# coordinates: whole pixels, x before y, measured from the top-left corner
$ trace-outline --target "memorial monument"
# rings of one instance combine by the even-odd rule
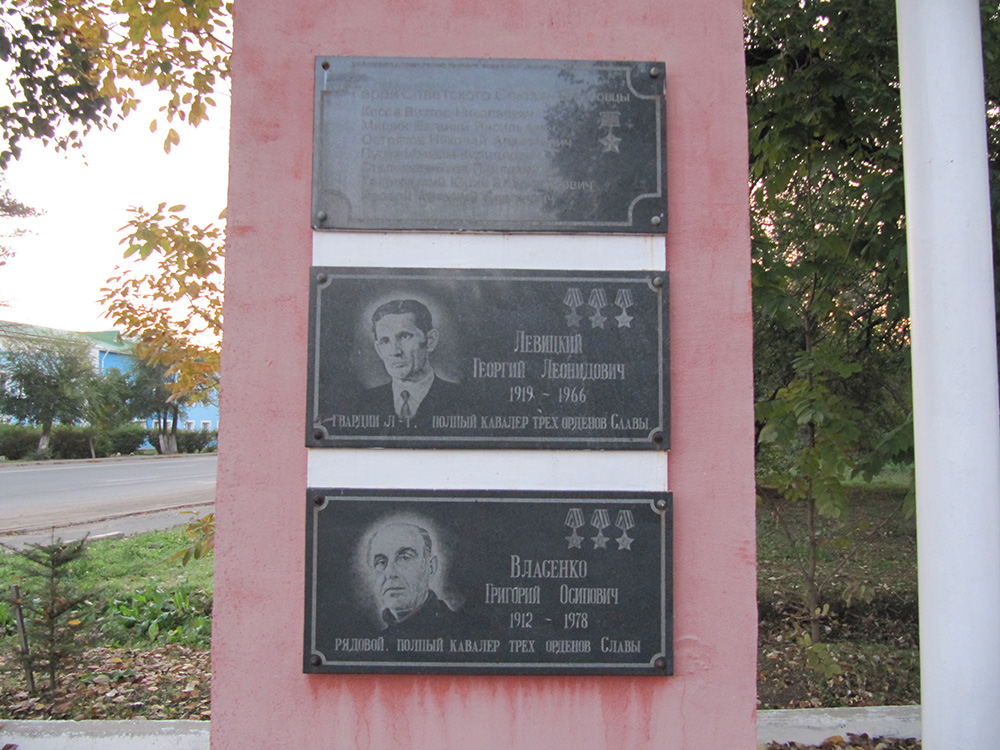
[[[244,0],[236,14],[223,413],[219,483],[213,702],[213,747],[552,747],[575,737],[587,747],[752,747],[755,724],[755,600],[748,234],[740,3],[724,1],[553,5],[528,11],[515,4],[410,7],[384,3],[330,9],[309,0],[273,4]]]

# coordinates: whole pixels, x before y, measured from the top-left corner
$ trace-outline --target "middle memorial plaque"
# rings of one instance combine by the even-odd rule
[[[409,269],[315,267],[311,273],[307,446],[592,449],[666,449],[669,445],[667,279],[666,272]]]

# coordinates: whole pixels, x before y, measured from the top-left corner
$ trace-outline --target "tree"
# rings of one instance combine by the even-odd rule
[[[98,94],[95,76],[95,47],[64,33],[42,20],[32,7],[20,7],[14,3],[5,3],[0,10],[0,60],[12,66],[7,85],[12,101],[0,109],[0,123],[3,127],[5,145],[0,151],[0,169],[11,159],[20,156],[20,142],[22,138],[52,139],[63,149],[68,143],[78,141],[80,130],[56,131],[60,125],[86,130],[106,118],[110,109],[108,101]]]
[[[7,378],[6,386],[0,394],[0,412],[20,420],[39,425],[43,429],[38,448],[39,454],[47,455],[53,423],[75,424],[83,417],[86,401],[86,387],[93,374],[88,344],[77,338],[52,338],[34,341],[15,340],[0,356]]]
[[[165,367],[156,363],[139,358],[129,374],[132,399],[131,410],[136,416],[151,417],[155,422],[158,434],[156,447],[158,452],[165,455],[176,454],[178,450],[177,443],[178,424],[187,400],[186,396],[177,396],[170,390],[171,380]]]
[[[9,238],[22,236],[27,231],[24,227],[18,226],[10,227],[9,223],[14,220],[32,217],[39,214],[38,210],[24,204],[12,196],[9,190],[2,186],[3,180],[0,174],[0,219],[4,220],[3,229],[0,233],[0,239],[5,240]],[[0,244],[0,266],[4,265],[14,254],[12,249],[5,242]],[[0,299],[0,307],[6,306],[8,302]]]
[[[0,169],[20,154],[20,141],[26,137],[54,143],[57,148],[79,147],[83,135],[91,128],[111,125],[137,108],[140,86],[154,85],[168,97],[161,111],[169,124],[178,119],[196,125],[207,117],[216,86],[228,79],[232,4],[223,0],[78,0],[70,4],[59,0],[7,0],[0,9],[0,59],[13,67],[7,83],[12,102],[0,108],[3,142],[0,146]],[[164,139],[165,151],[180,140],[177,132],[171,126]]]
[[[107,306],[108,316],[128,337],[136,341],[136,354],[143,361],[164,372],[169,390],[175,400],[195,402],[211,399],[218,387],[219,358],[218,345],[222,329],[222,264],[224,229],[210,225],[201,228],[179,214],[185,207],[160,205],[152,215],[139,207],[131,209],[134,217],[127,226],[131,233],[121,241],[128,246],[124,257],[134,257],[137,267],[121,269],[119,275],[109,279],[101,301]]]
[[[95,442],[98,437],[126,423],[134,417],[145,417],[149,414],[135,414],[137,395],[130,377],[114,367],[102,373],[94,373],[85,386],[85,403],[82,416],[89,428],[88,439],[91,457],[96,459],[97,453]]]
[[[10,191],[2,186],[2,177],[0,177],[0,219],[22,219],[39,215],[38,210],[24,204],[11,195]],[[13,251],[5,244],[0,244],[0,266],[4,265],[9,258],[13,256]],[[5,223],[5,231],[0,234],[1,238],[16,237],[23,235],[26,230],[20,227],[7,231]]]
[[[864,536],[834,540],[824,538],[822,519],[844,520],[848,511],[845,479],[872,476],[888,461],[912,461],[906,250],[895,4],[889,0],[756,0],[745,25],[750,152],[758,483],[761,500],[780,520],[792,505],[805,507],[807,537],[792,540],[799,554],[805,588],[804,615],[810,625],[810,641],[818,644],[824,605],[836,565],[821,575],[817,563],[819,553],[833,550],[834,542],[857,543]],[[991,181],[1000,186],[1000,6],[995,2],[982,2]]]
[[[33,137],[61,148],[78,147],[89,128],[111,125],[137,108],[142,87],[154,86],[167,97],[149,128],[154,133],[161,122],[186,122],[195,126],[207,119],[216,88],[228,80],[232,3],[225,0],[63,0],[10,0],[0,11],[0,58],[12,64],[13,74],[7,83],[13,102],[0,109],[0,124],[7,148],[0,142],[0,168],[20,154],[19,140]],[[127,270],[110,282],[119,286],[105,290],[111,318],[139,341],[139,356],[152,364],[165,367],[175,399],[209,399],[217,382],[218,350],[200,324],[217,333],[221,326],[221,230],[195,227],[172,209],[171,226],[162,226],[164,203],[152,216],[136,208],[134,241],[124,254],[146,260],[155,247],[162,263],[154,272]],[[183,299],[193,299],[194,317],[171,319],[171,312]],[[170,126],[162,144],[167,153],[180,141],[177,131]],[[179,239],[176,249],[168,244]]]
[[[29,544],[20,550],[13,550],[15,564],[24,590],[14,587],[15,595],[7,600],[26,615],[23,645],[19,658],[26,671],[29,690],[36,693],[35,672],[44,671],[48,677],[48,693],[56,691],[58,674],[69,666],[70,658],[82,651],[89,640],[85,621],[91,619],[94,606],[87,598],[98,592],[83,590],[79,582],[79,566],[86,553],[86,538],[71,542],[54,541],[48,544]]]
[[[833,574],[821,575],[816,563],[824,540],[818,517],[843,519],[848,509],[845,480],[864,471],[875,472],[886,460],[906,458],[909,445],[909,381],[905,227],[895,18],[892,0],[846,0],[839,3],[791,0],[758,0],[747,23],[747,63],[755,322],[758,482],[762,498],[779,516],[787,504],[802,504],[806,517],[806,539],[795,541],[805,586],[804,608],[812,643],[820,643],[825,589]]]

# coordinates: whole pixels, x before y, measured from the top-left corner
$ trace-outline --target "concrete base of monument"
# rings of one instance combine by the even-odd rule
[[[890,706],[884,707],[813,709],[763,710],[757,713],[757,740],[760,745],[770,742],[808,744],[819,745],[827,738],[839,735],[845,738],[847,734],[866,734],[870,737],[921,738],[920,706]]]
[[[0,745],[13,744],[21,750],[131,750],[138,747],[148,750],[209,750],[210,721],[5,721],[0,724]],[[920,738],[920,706],[894,707],[774,710],[758,711],[757,738],[758,744],[796,742],[802,744],[819,744],[829,737],[848,733],[901,738]]]
[[[155,721],[142,720],[126,721],[3,721],[0,725],[0,748],[10,744],[21,750],[131,750],[135,748],[146,750],[208,750],[210,743],[210,722],[177,720]]]

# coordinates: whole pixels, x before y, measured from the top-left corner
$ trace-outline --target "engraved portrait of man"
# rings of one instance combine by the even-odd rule
[[[393,635],[443,635],[454,622],[456,614],[437,594],[431,587],[439,571],[439,563],[430,533],[424,528],[413,523],[393,522],[379,527],[368,539],[365,561],[373,592],[381,610],[380,618],[386,629]]]
[[[427,427],[432,416],[456,413],[460,402],[461,386],[447,380],[436,372],[432,362],[432,356],[440,341],[440,332],[434,325],[431,313],[427,306],[415,299],[395,299],[381,305],[372,313],[371,326],[374,348],[391,380],[387,383],[364,391],[361,396],[360,410],[364,413],[395,416],[399,427]]]

